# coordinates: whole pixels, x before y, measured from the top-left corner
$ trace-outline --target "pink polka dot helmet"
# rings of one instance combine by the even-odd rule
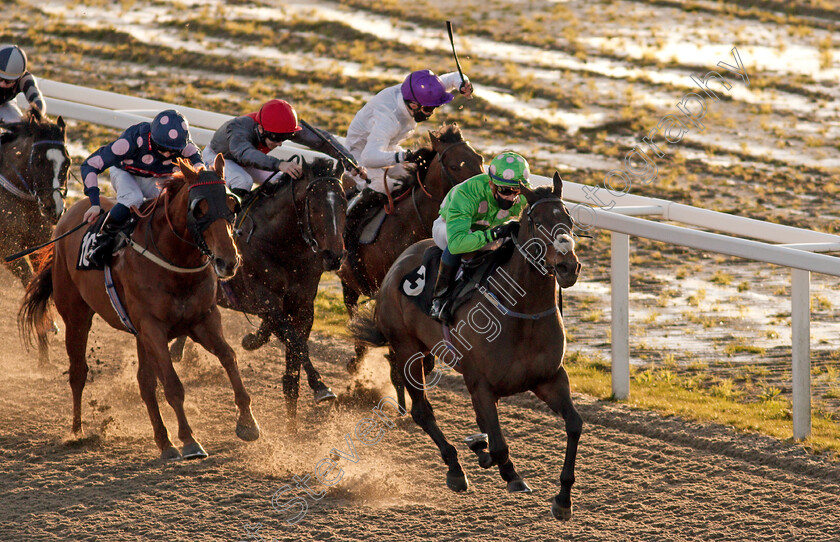
[[[161,112],[155,117],[151,124],[151,131],[150,136],[153,143],[157,146],[169,151],[182,151],[186,146],[189,139],[189,126],[185,117],[180,113],[172,108]]]
[[[505,151],[496,156],[491,162],[488,171],[490,177],[496,186],[511,187],[515,187],[522,183],[527,183],[529,176],[529,167],[527,162],[520,154],[510,151]]]

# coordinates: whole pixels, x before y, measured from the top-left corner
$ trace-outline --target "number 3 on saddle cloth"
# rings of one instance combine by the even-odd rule
[[[494,291],[505,291],[510,289],[509,279],[494,276],[498,268],[509,260],[515,248],[511,241],[507,241],[498,249],[479,254],[467,262],[462,262],[457,278],[457,282],[451,293],[448,314],[453,315],[459,307],[468,301],[476,290],[487,291],[488,284],[495,286]],[[400,292],[411,300],[424,314],[428,315],[432,304],[433,292],[439,266],[442,250],[436,246],[431,246],[423,254],[422,264],[405,275],[400,282]]]

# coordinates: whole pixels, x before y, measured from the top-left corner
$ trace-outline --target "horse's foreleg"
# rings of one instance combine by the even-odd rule
[[[308,349],[308,341],[314,319],[314,308],[307,308],[296,300],[292,302],[286,300],[283,307],[305,307],[300,309],[279,315],[280,319],[278,326],[282,331],[282,337],[279,333],[277,337],[283,339],[287,347],[287,374],[289,374],[289,351],[293,352],[298,366],[297,375],[299,380],[299,368],[302,367],[306,373],[309,386],[313,391],[313,397],[316,404],[328,400],[337,399],[335,393],[324,383],[320,374],[311,362]],[[289,345],[294,345],[290,350]]]
[[[470,448],[478,455],[480,465],[486,469],[494,464],[499,466],[500,475],[507,484],[508,492],[531,492],[530,488],[516,471],[514,466],[509,456],[509,449],[501,429],[497,408],[498,397],[485,387],[480,385],[470,392],[477,422],[482,431],[488,435],[489,443],[489,455],[484,449],[484,445],[480,441],[470,444]]]
[[[354,289],[342,280],[342,288],[345,307],[351,320],[354,318],[358,309],[358,300],[360,296],[359,292]],[[356,339],[354,346],[355,352],[353,357],[347,361],[346,366],[347,371],[351,374],[357,374],[367,352],[367,347]]]
[[[578,444],[582,429],[582,420],[572,401],[568,376],[562,365],[554,380],[540,384],[533,391],[539,397],[556,413],[560,414],[565,422],[567,437],[567,444],[563,468],[560,476],[561,486],[560,493],[554,497],[551,509],[554,517],[560,520],[569,520],[572,513],[571,488],[575,481],[574,470]]]
[[[166,338],[157,329],[147,330],[153,326],[141,326],[137,327],[142,330],[138,337],[138,341],[151,363],[155,364],[158,370],[158,375],[162,382],[166,399],[175,413],[179,427],[178,436],[183,444],[182,454],[185,459],[204,458],[208,455],[201,445],[194,439],[192,431],[185,414],[183,405],[185,396],[184,387],[175,371],[170,357]]]
[[[236,428],[236,433],[238,437],[246,441],[253,441],[258,439],[260,435],[260,430],[250,408],[251,400],[242,382],[235,353],[226,341],[222,330],[220,313],[216,307],[202,323],[192,329],[191,337],[212,354],[218,357],[222,365],[226,371],[235,395],[235,402],[239,411],[239,417]]]
[[[156,367],[144,348],[142,342],[137,340],[138,364],[137,378],[141,397],[146,405],[153,429],[155,441],[161,452],[161,458],[170,460],[181,459],[181,454],[173,445],[161,416],[156,394],[157,382]]]
[[[425,383],[423,363],[416,361],[405,367],[409,360],[414,360],[417,353],[422,351],[422,345],[413,343],[408,345],[394,346],[395,354],[394,362],[402,375],[407,370],[409,378],[406,384],[406,388],[412,400],[411,414],[413,419],[432,439],[439,448],[443,460],[448,466],[446,481],[447,487],[456,492],[467,491],[469,483],[458,459],[457,450],[450,444],[437,424],[433,410],[424,390],[414,384],[419,383]]]

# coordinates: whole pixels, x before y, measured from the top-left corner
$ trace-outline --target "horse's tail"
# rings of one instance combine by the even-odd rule
[[[386,338],[378,328],[375,322],[374,308],[368,305],[359,308],[356,315],[347,326],[355,339],[370,346],[379,347],[387,345],[388,343]]]
[[[31,346],[33,334],[37,336],[40,344],[44,342],[47,331],[52,327],[53,321],[50,309],[49,302],[53,292],[52,273],[54,262],[53,244],[39,251],[39,265],[37,274],[33,277],[27,286],[24,298],[17,318],[20,335],[27,346]]]

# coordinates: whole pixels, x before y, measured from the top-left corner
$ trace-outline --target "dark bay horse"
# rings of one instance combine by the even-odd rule
[[[357,337],[379,346],[389,343],[392,351],[390,360],[404,380],[413,402],[411,412],[414,421],[428,433],[438,447],[448,468],[447,486],[456,491],[466,491],[468,483],[455,449],[447,440],[437,424],[425,390],[435,385],[426,383],[436,357],[463,375],[481,431],[489,436],[489,454],[485,442],[473,447],[483,468],[496,464],[511,493],[531,491],[513,467],[500,425],[496,406],[499,398],[531,390],[563,417],[566,425],[567,442],[560,492],[552,501],[552,513],[558,520],[571,518],[571,488],[574,481],[574,467],[582,421],[572,402],[568,376],[562,364],[565,346],[565,333],[561,316],[555,303],[557,287],[566,288],[575,285],[580,269],[571,235],[572,221],[562,201],[562,179],[555,173],[553,188],[522,189],[528,203],[521,216],[519,233],[512,238],[516,246],[511,259],[500,268],[509,280],[498,280],[487,288],[483,298],[478,293],[457,311],[454,318],[458,325],[450,332],[424,314],[400,292],[400,283],[405,274],[420,265],[423,253],[433,242],[428,240],[415,244],[403,253],[388,272],[376,300],[375,317],[358,317],[352,327]]]
[[[85,230],[80,230],[48,247],[38,273],[29,284],[18,317],[19,326],[25,337],[43,333],[51,323],[49,304],[51,297],[66,326],[65,342],[70,364],[69,379],[73,397],[73,433],[81,436],[81,399],[87,376],[86,346],[94,314],[98,314],[115,329],[129,331],[132,324],[136,331],[139,387],[154,429],[154,437],[164,459],[178,459],[183,456],[173,445],[161,417],[156,396],[157,379],[162,382],[166,398],[177,416],[184,458],[200,458],[208,455],[193,436],[184,411],[184,388],[173,368],[167,347],[167,340],[186,334],[219,358],[232,384],[239,413],[236,434],[244,440],[256,440],[259,435],[259,428],[251,413],[250,398],[241,381],[234,352],[224,339],[220,314],[215,302],[217,278],[228,279],[237,271],[240,260],[232,235],[233,212],[238,202],[226,192],[224,182],[216,172],[223,172],[224,159],[219,154],[212,170],[196,170],[179,158],[180,173],[164,183],[162,192],[144,218],[139,220],[132,236],[133,242],[115,254],[110,264],[115,289],[128,317],[127,322],[115,311],[105,287],[105,271],[77,270],[78,252]],[[81,222],[89,203],[86,199],[75,204],[58,222],[55,234],[59,236]],[[113,207],[113,201],[103,198],[103,208]]]
[[[388,270],[400,254],[408,247],[420,240],[431,237],[432,225],[439,215],[439,208],[448,191],[455,185],[483,172],[483,158],[465,141],[457,124],[443,125],[437,132],[429,132],[431,146],[420,150],[423,160],[416,173],[417,181],[405,198],[395,202],[393,213],[386,218],[375,241],[367,245],[359,245],[357,250],[346,259],[338,273],[342,281],[345,306],[351,318],[355,316],[360,295],[372,297],[377,293]],[[366,347],[357,341],[355,347],[355,356],[347,364],[348,371],[355,374],[366,352]]]
[[[337,269],[344,254],[343,235],[347,202],[339,180],[340,172],[330,159],[316,159],[311,163],[302,160],[303,173],[300,179],[283,181],[275,193],[268,194],[261,187],[239,215],[236,241],[243,261],[241,270],[218,295],[218,302],[224,306],[262,318],[260,330],[243,338],[243,347],[251,351],[262,343],[258,336],[269,337],[272,333],[285,344],[286,366],[283,378],[283,388],[290,425],[294,425],[299,391],[300,368],[304,366],[317,403],[335,397],[309,359],[308,341],[314,318],[314,303],[322,271]],[[171,347],[173,358],[179,359],[183,351],[183,340],[178,340]]]
[[[69,155],[66,146],[66,126],[61,116],[53,123],[43,117],[37,109],[31,109],[20,122],[0,124],[0,206],[4,211],[0,216],[0,253],[7,255],[47,242],[51,237],[53,226],[64,211],[64,201],[70,165]],[[6,265],[25,287],[34,274],[27,259],[21,258]],[[48,360],[47,343],[39,341],[39,360],[44,365]]]

